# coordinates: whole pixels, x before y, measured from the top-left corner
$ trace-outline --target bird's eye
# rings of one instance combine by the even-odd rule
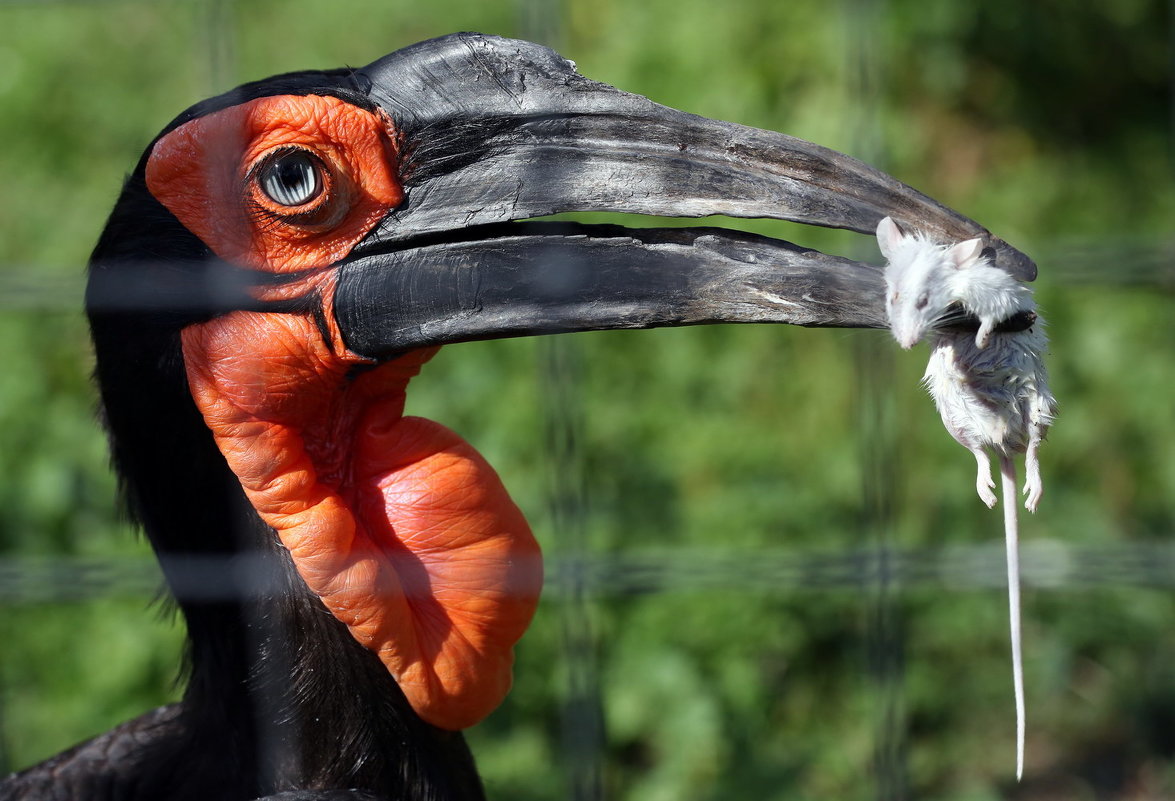
[[[306,205],[320,196],[324,190],[324,183],[321,164],[314,156],[304,150],[292,150],[274,156],[263,166],[258,177],[260,188],[269,199],[280,206],[291,207],[298,207]]]
[[[915,305],[917,309],[924,309],[928,305],[929,299],[928,293],[922,293],[916,300]]]

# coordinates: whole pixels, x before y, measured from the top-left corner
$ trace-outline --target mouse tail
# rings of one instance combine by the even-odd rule
[[[1017,484],[1015,466],[1010,455],[1000,454],[1005,532],[1010,631],[1017,732],[1017,763],[1016,774],[1018,782],[1022,778],[1025,746],[1025,708],[1021,642],[1021,619],[1017,500]]]

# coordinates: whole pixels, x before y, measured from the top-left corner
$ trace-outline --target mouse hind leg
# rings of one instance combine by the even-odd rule
[[[997,497],[993,491],[995,483],[992,477],[990,458],[982,447],[977,446],[969,448],[976,459],[977,465],[976,492],[988,508],[993,508],[997,501]]]
[[[1025,508],[1032,512],[1035,512],[1043,493],[1043,486],[1040,469],[1039,456],[1039,449],[1041,442],[1040,437],[1033,437],[1027,447],[1025,459],[1025,469],[1026,479],[1023,491],[1026,495]]]
[[[1033,397],[1029,411],[1028,442],[1025,454],[1025,483],[1023,491],[1026,496],[1025,508],[1035,513],[1043,493],[1043,486],[1040,469],[1039,450],[1055,412],[1055,402],[1045,383],[1044,375],[1038,375],[1036,384],[1039,390]]]

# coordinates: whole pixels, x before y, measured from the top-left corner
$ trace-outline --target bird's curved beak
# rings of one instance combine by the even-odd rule
[[[762,237],[716,229],[646,229],[512,222],[564,212],[613,211],[677,217],[719,216],[775,218],[871,234],[887,214],[949,242],[981,236],[1002,268],[1027,281],[1036,276],[1033,261],[974,222],[854,158],[793,137],[687,114],[585,78],[568,61],[540,45],[473,34],[459,34],[418,44],[385,57],[349,76],[395,122],[400,138],[406,201],[381,221],[340,267],[334,306],[336,318],[350,350],[378,360],[418,347],[468,340],[591,329],[636,328],[716,322],[769,322],[848,327],[884,327],[883,282],[879,269]]]

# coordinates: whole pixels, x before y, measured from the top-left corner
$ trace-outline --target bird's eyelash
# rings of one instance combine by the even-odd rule
[[[242,204],[246,219],[253,227],[255,235],[277,230],[287,225],[312,226],[319,220],[325,208],[332,201],[329,197],[312,209],[300,213],[282,214],[267,208],[256,200],[246,183],[242,190]]]
[[[278,229],[283,225],[292,222],[296,222],[296,215],[281,215],[265,207],[256,201],[246,184],[242,191],[242,202],[245,212],[245,217],[257,233],[262,233]]]

